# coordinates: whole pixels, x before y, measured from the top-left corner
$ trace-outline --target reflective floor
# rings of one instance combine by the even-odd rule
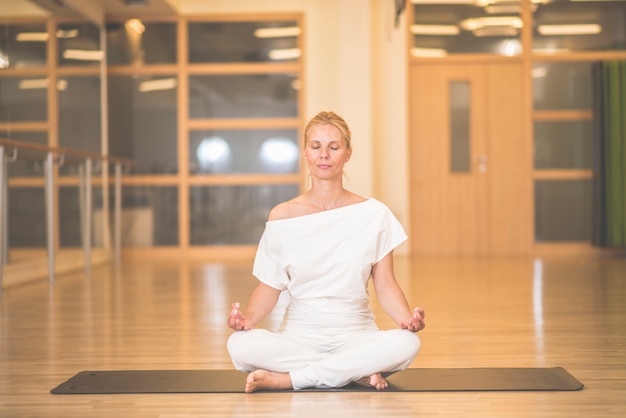
[[[426,307],[428,327],[420,333],[423,347],[412,367],[563,367],[585,384],[583,391],[572,392],[306,393],[111,395],[53,395],[48,391],[79,371],[134,369],[232,369],[224,344],[230,331],[224,324],[232,301],[245,302],[255,282],[251,275],[251,259],[229,264],[171,263],[127,263],[118,269],[106,266],[94,268],[89,276],[81,272],[57,277],[53,284],[43,281],[3,289],[0,301],[0,417],[226,417],[230,416],[263,417],[379,417],[400,416],[423,417],[626,417],[626,258],[591,257],[535,259],[529,258],[431,258],[415,259],[396,257],[396,275],[412,304]],[[373,297],[373,302],[381,328],[393,327]],[[271,328],[278,323],[283,302],[263,325]]]

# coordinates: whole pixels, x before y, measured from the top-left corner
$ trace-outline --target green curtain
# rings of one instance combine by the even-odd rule
[[[602,247],[626,247],[626,61],[609,61],[597,63],[593,68],[594,89],[594,182],[594,198],[593,211],[594,215],[593,244]]]

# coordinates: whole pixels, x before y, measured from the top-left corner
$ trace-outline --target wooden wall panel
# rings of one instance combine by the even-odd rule
[[[486,98],[487,107],[486,111],[488,132],[488,163],[490,234],[490,253],[495,255],[524,254],[529,253],[533,238],[532,203],[532,186],[531,171],[532,157],[527,150],[523,106],[522,68],[520,64],[518,63],[485,65],[487,85]]]

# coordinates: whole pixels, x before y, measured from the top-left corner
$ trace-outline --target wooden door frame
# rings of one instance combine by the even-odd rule
[[[412,254],[417,255],[517,255],[530,253],[533,241],[531,154],[527,145],[526,118],[524,106],[523,64],[518,62],[498,62],[494,63],[426,64],[413,64],[409,72],[410,99],[410,186],[411,230]],[[475,217],[477,225],[467,226],[457,219],[471,219],[464,210],[457,210],[456,221],[447,214],[451,208],[444,207],[455,201],[438,192],[444,185],[431,184],[442,179],[432,170],[441,169],[441,160],[434,162],[434,158],[445,158],[447,139],[437,138],[437,132],[447,132],[445,128],[433,131],[434,127],[431,122],[448,124],[447,116],[433,114],[433,110],[441,113],[447,104],[435,84],[457,79],[457,71],[469,75],[460,79],[471,78],[473,86],[472,101],[473,123],[471,127],[473,157],[488,154],[488,171],[483,179],[476,179],[476,190],[484,197],[477,201],[479,215]],[[475,244],[457,241],[472,240],[471,234],[485,234],[485,244],[479,238]]]

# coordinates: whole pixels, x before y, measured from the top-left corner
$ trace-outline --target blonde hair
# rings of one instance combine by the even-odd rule
[[[306,146],[309,140],[310,131],[314,126],[325,125],[332,125],[338,129],[344,139],[347,149],[351,150],[351,133],[347,123],[341,116],[331,111],[321,111],[309,121],[304,130],[304,146]]]

